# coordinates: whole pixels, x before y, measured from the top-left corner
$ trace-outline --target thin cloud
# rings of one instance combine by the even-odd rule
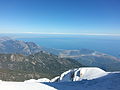
[[[54,35],[58,34],[56,35],[85,35],[98,36],[120,36],[120,34],[105,34],[91,33],[58,33],[54,32],[50,33],[44,32],[16,32],[18,33],[14,32],[3,32],[5,33],[1,32],[0,33],[1,34],[43,34]]]

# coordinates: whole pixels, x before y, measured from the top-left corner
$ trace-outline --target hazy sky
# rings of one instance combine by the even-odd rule
[[[120,34],[120,0],[0,0],[0,32],[15,32],[13,33],[20,32],[33,32],[52,33],[100,33],[107,34],[105,33],[116,34]]]

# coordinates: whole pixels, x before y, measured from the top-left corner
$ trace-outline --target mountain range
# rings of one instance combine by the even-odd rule
[[[12,39],[8,37],[1,37],[0,40],[0,79],[5,80],[22,81],[28,79],[33,78],[37,79],[43,77],[52,78],[56,76],[69,69],[82,67],[85,66],[89,66],[102,68],[103,70],[110,71],[120,71],[120,59],[116,57],[103,53],[96,51],[87,49],[69,50],[58,49],[48,48],[42,47],[32,42],[27,42],[19,40]]]
[[[32,42],[27,42],[19,40],[12,39],[8,37],[1,37],[0,40],[0,53],[3,54],[19,54],[28,55],[37,53],[41,51],[43,51],[47,53],[56,55],[61,58],[68,58],[73,59],[77,61],[83,65],[86,66],[93,66],[101,68],[107,71],[119,71],[120,69],[120,59],[116,57],[103,53],[97,51],[86,49],[70,50],[57,49],[49,48],[42,47]]]

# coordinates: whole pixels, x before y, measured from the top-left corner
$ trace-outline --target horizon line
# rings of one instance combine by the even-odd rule
[[[58,33],[54,32],[50,33],[46,32],[0,32],[0,34],[42,34],[55,35],[89,35],[93,36],[91,35],[96,36],[120,36],[120,34],[116,34],[104,33],[106,34],[100,33]]]

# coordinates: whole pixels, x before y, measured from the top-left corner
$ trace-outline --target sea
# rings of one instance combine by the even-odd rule
[[[108,54],[113,56],[120,57],[120,36],[102,36],[104,35],[100,36],[94,35],[95,36],[89,35],[31,35],[25,36],[24,34],[24,37],[16,37],[17,40],[22,40],[28,42],[33,42],[43,47],[49,48],[62,49],[88,49],[97,51]]]

